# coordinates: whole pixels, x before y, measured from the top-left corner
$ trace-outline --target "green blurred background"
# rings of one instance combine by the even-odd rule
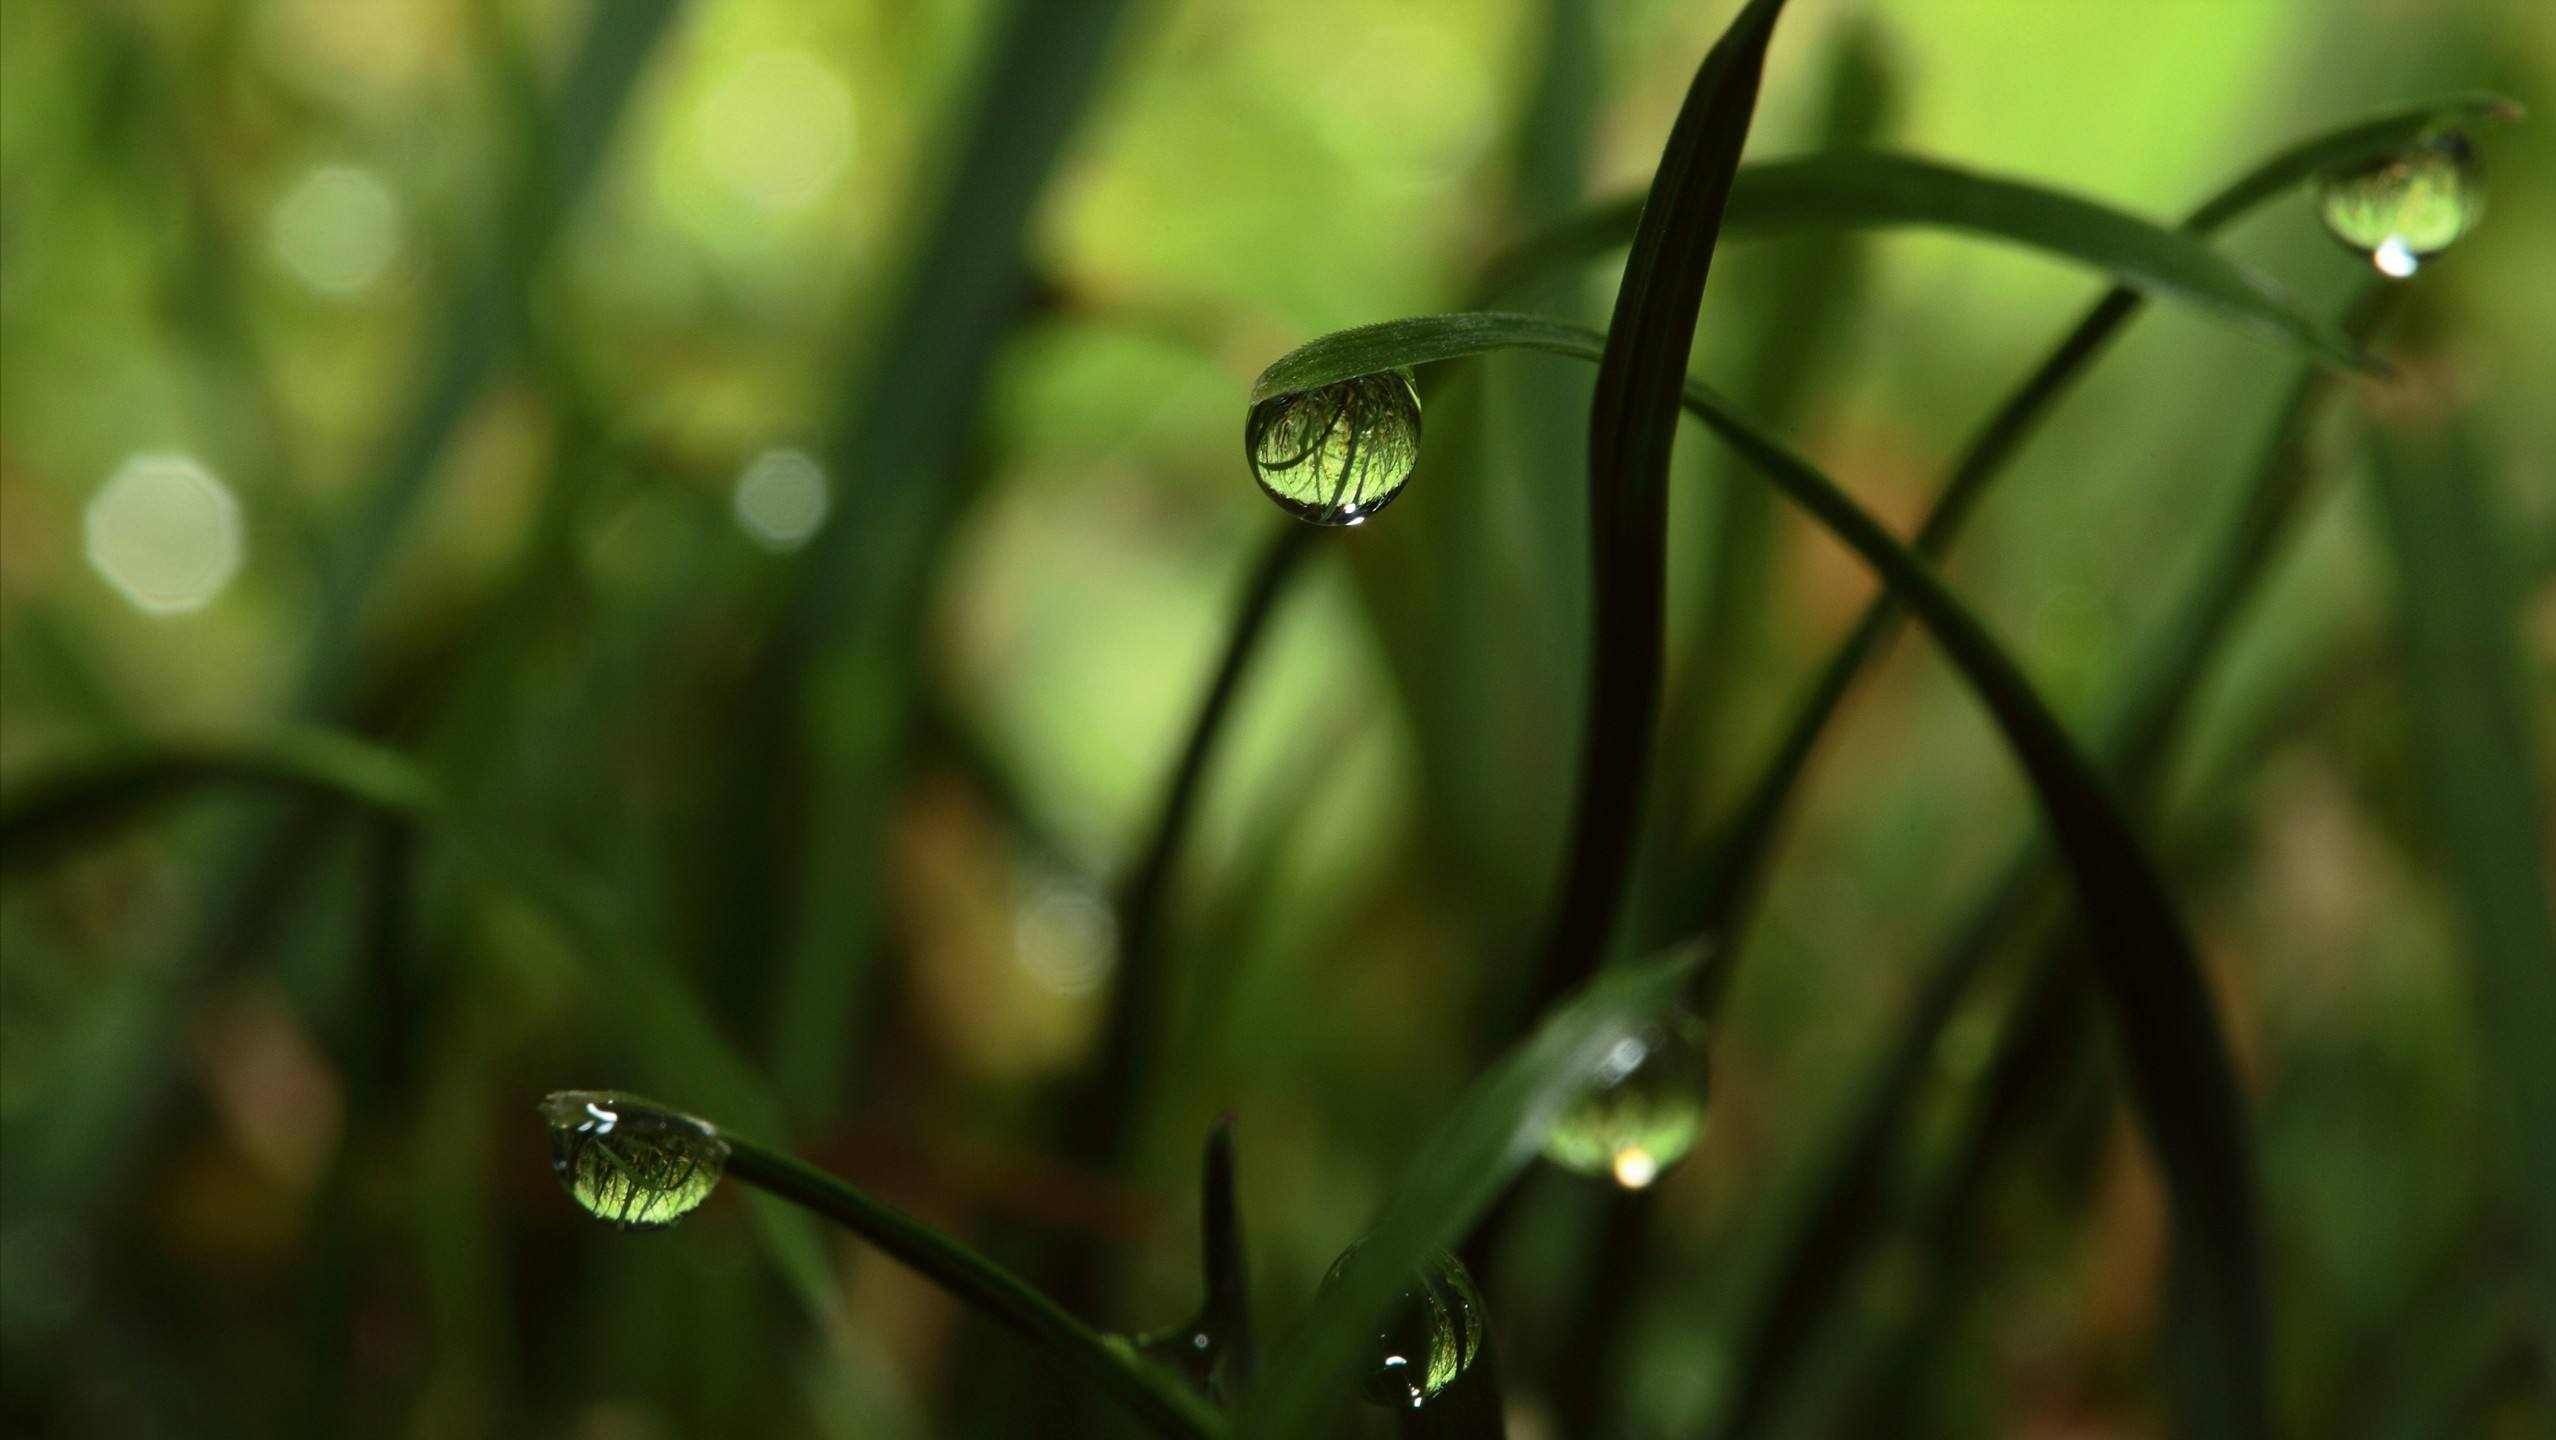
[[[1093,1051],[1113,981],[1112,890],[1135,854],[1274,513],[1240,459],[1245,388],[1269,359],[1328,329],[1460,306],[1483,261],[1541,221],[1641,187],[1726,4],[1660,0],[1145,0],[1050,21],[1106,43],[1089,93],[985,104],[1062,143],[1021,224],[971,209],[964,118],[1011,7],[974,0],[597,0],[0,0],[0,771],[11,787],[112,750],[324,722],[408,751],[484,824],[574,875],[633,963],[673,969],[691,1013],[671,1023],[438,843],[312,803],[225,792],[15,872],[0,899],[1,1420],[23,1435],[1039,1434],[999,1400],[1037,1367],[858,1244],[827,1253],[831,1317],[813,1320],[731,1196],[666,1237],[587,1225],[553,1187],[532,1102],[553,1087],[636,1085],[744,1126],[679,1034],[719,1033],[776,1094],[801,1153],[1022,1264],[1063,1240],[1107,1257],[1098,1324],[1165,1325],[1194,1302],[1196,1142],[1232,1111],[1263,1325],[1280,1333],[1481,1059],[1555,874],[1577,750],[1587,367],[1542,357],[1449,366],[1413,489],[1373,526],[1322,538],[1249,677],[1171,891],[1165,1003],[1131,1163],[1107,1174],[1065,1162],[1054,1113]],[[2491,207],[2479,232],[2415,278],[2386,349],[2408,374],[2393,402],[2349,389],[2312,447],[2326,489],[2202,697],[2157,837],[2209,962],[2254,1100],[2284,1428],[2353,1435],[2441,1412],[2463,1433],[2523,1434],[2556,1417],[2542,1356],[2457,1354],[2454,1321],[2500,1305],[2474,1003],[2440,837],[2414,779],[2389,556],[2363,465],[2369,412],[2411,408],[2461,434],[2522,564],[2534,814],[2547,814],[2556,662],[2556,145],[2542,119],[2481,136]],[[2531,0],[1795,0],[1777,35],[1749,153],[1775,157],[1858,136],[2171,216],[2289,139],[2394,104],[2482,88],[2556,115],[2556,6]],[[1919,636],[1867,680],[1822,756],[1719,1031],[1706,1145],[1660,1182],[1649,1266],[1606,1367],[1608,1434],[1700,1435],[1732,1395],[1731,1330],[1796,1173],[1905,1007],[1922,959],[2031,822],[2029,795],[1978,709]],[[2103,1061],[1982,1199],[1979,1244],[1934,1309],[1899,1233],[1860,1277],[1773,1433],[2088,1435],[2169,1433],[2154,1366],[2164,1210]],[[2052,419],[1950,567],[2065,717],[2085,720],[2250,467],[2295,365],[2264,341],[2157,306]],[[1941,234],[1733,241],[1715,262],[1695,360],[1899,528],[1914,523],[1957,444],[2103,284],[2048,260]],[[1756,493],[1690,431],[1675,491],[1665,852],[1726,804],[1870,584],[1846,553]],[[1597,1203],[1582,1184],[1539,1174],[1486,1284],[1519,1440],[1570,1433],[1547,1368]],[[2232,249],[2329,313],[2366,275],[2295,196],[2233,232]],[[1947,1029],[1911,1145],[1921,1167],[1983,1063],[2006,993],[1991,985]],[[1518,300],[1603,324],[1616,261]],[[1698,645],[1717,554],[1750,564]]]

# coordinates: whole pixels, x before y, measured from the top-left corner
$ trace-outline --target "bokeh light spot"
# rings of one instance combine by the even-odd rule
[[[783,213],[802,209],[816,201],[843,175],[851,156],[854,111],[850,91],[832,69],[802,51],[770,51],[747,57],[709,99],[702,114],[700,140],[704,164],[742,199],[766,212]]]
[[[799,450],[777,449],[762,453],[740,473],[733,493],[733,508],[738,524],[756,543],[776,552],[793,551],[805,543],[821,525],[831,505],[826,475],[814,459]]]
[[[280,262],[306,285],[329,295],[352,295],[372,286],[397,254],[400,241],[399,203],[389,188],[366,170],[332,164],[313,169],[277,203],[270,220],[270,241]]]
[[[154,615],[197,611],[211,602],[235,575],[243,559],[244,540],[239,508],[230,491],[197,461],[181,454],[140,454],[126,460],[91,499],[84,517],[85,550],[93,568],[137,607]]]
[[[1016,959],[1023,970],[1043,987],[1062,997],[1077,997],[1095,992],[1108,978],[1116,964],[1117,927],[1114,917],[1097,896],[1072,884],[1045,885],[1020,913],[1015,926]]]

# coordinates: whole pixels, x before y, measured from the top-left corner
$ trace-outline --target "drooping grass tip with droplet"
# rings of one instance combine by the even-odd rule
[[[1362,524],[1401,493],[1417,464],[1421,434],[1421,409],[1412,372],[1397,368],[1265,398],[1252,405],[1246,420],[1246,453],[1255,478],[1273,501],[1296,518],[1331,527]]]
[[[1682,1009],[1636,1034],[1624,1038],[1609,1052],[1589,1087],[1558,1115],[1544,1138],[1543,1153],[1553,1164],[1579,1174],[1608,1179],[1627,1189],[1642,1189],[1689,1154],[1702,1134],[1706,1117],[1710,1071],[1703,1021]]]
[[[549,1094],[538,1107],[548,1127],[554,1172],[572,1200],[591,1215],[624,1229],[658,1229],[670,1226],[699,1207],[718,1184],[730,1152],[729,1144],[706,1122],[636,1097],[604,1091],[562,1091]]]
[[[1453,1384],[1476,1362],[1484,1342],[1486,1321],[1482,1300],[1467,1269],[1454,1254],[1440,1249],[1420,1270],[1410,1276],[1387,1312],[1376,1322],[1372,1352],[1360,1386],[1363,1396],[1380,1407],[1421,1408]],[[1327,1272],[1322,1288],[1331,1288],[1363,1245],[1363,1241],[1344,1250]]]
[[[2422,261],[2444,251],[2475,227],[2484,209],[2485,182],[2471,142],[2462,134],[2444,131],[2402,149],[2375,156],[2325,177],[2318,189],[2318,211],[2325,228],[2344,245],[2367,257],[2384,275],[2400,279],[2413,275]]]

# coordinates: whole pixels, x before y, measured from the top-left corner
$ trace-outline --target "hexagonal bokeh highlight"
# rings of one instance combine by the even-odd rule
[[[94,494],[84,515],[86,557],[100,575],[143,612],[164,615],[197,611],[209,604],[233,579],[244,558],[244,535],[239,506],[226,486],[197,461],[183,454],[159,453],[130,456]]]

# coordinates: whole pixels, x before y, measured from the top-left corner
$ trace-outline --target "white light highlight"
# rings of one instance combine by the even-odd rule
[[[744,60],[704,105],[698,141],[705,166],[744,201],[770,214],[801,210],[823,196],[845,172],[852,152],[853,112],[851,92],[833,70],[804,51],[788,50],[759,53]]]
[[[2391,278],[2402,279],[2410,277],[2419,269],[2419,259],[2401,236],[2389,236],[2372,254],[2373,265],[2383,274]]]
[[[788,448],[763,452],[741,472],[735,485],[732,504],[737,523],[758,544],[776,553],[799,549],[818,530],[830,508],[830,490],[823,469],[806,453]]]
[[[244,539],[239,509],[230,491],[195,459],[181,454],[139,454],[127,459],[93,496],[84,515],[85,551],[91,566],[137,608],[157,616],[202,610],[227,586],[243,561]]]
[[[328,295],[353,295],[371,286],[389,265],[399,249],[400,214],[397,198],[380,180],[360,168],[332,165],[313,169],[278,202],[269,221],[269,241],[281,263],[307,285]]]
[[[1647,1187],[1659,1174],[1659,1165],[1647,1151],[1637,1147],[1630,1147],[1617,1152],[1613,1162],[1613,1175],[1618,1184],[1629,1191]]]

